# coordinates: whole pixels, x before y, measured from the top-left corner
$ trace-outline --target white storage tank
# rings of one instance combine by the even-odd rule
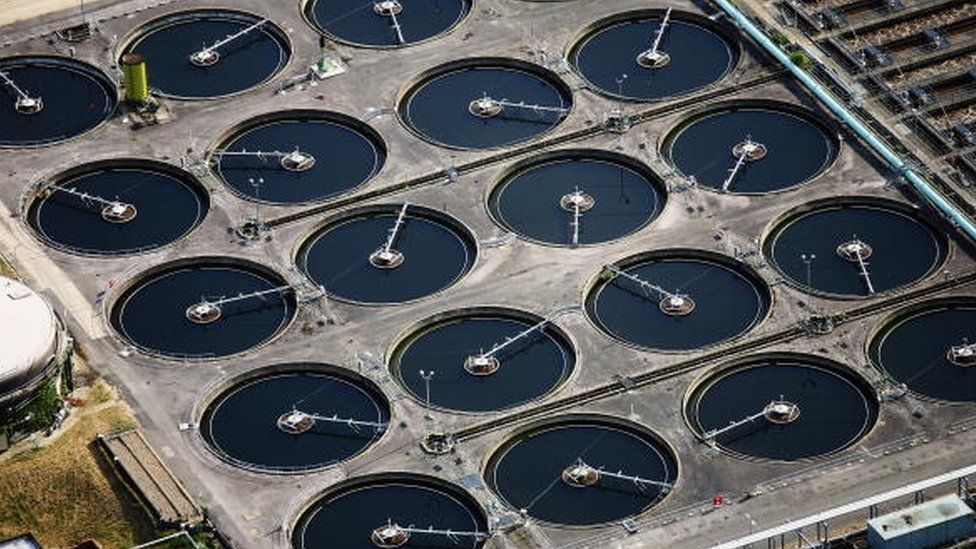
[[[45,299],[21,282],[5,277],[0,277],[0,352],[0,407],[13,406],[30,396],[31,392],[42,384],[60,363],[66,341],[61,322]]]

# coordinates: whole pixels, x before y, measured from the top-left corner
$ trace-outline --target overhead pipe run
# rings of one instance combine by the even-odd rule
[[[909,165],[839,102],[811,76],[793,63],[791,59],[744,14],[728,0],[713,0],[717,5],[771,55],[781,63],[811,92],[842,120],[898,173],[911,183],[913,187],[974,242],[976,242],[976,225],[950,203],[922,177],[911,169]]]

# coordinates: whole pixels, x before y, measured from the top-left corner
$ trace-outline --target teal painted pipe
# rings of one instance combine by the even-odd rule
[[[976,227],[965,215],[949,202],[922,177],[916,173],[891,149],[819,84],[816,80],[805,71],[794,64],[787,54],[782,50],[729,0],[713,0],[758,43],[781,63],[840,118],[851,127],[858,136],[862,139],[899,173],[909,181],[917,191],[927,199],[957,227],[963,231],[972,241],[976,243]]]

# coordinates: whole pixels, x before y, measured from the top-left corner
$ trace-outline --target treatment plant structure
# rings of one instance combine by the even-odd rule
[[[932,83],[955,94],[942,136],[956,140],[952,153],[922,150],[917,136],[849,81],[890,74],[876,48],[863,51],[871,71],[843,73],[830,44],[854,42],[830,13],[789,0],[781,13],[752,1],[532,0],[124,0],[4,27],[0,42],[0,247],[24,279],[50,302],[6,278],[6,337],[24,354],[0,364],[0,402],[51,381],[67,345],[58,314],[93,367],[119,387],[158,458],[176,475],[188,508],[199,505],[234,547],[350,548],[430,546],[505,548],[818,546],[867,540],[867,519],[951,491],[968,502],[976,444],[976,241],[973,188],[964,177],[970,90],[962,80]],[[932,13],[963,41],[972,3],[946,0]],[[871,6],[900,33],[915,36],[896,12],[933,4],[903,0]],[[851,7],[849,25],[869,16]]]

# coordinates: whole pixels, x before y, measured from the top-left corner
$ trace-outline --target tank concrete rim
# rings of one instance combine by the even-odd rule
[[[136,257],[155,253],[180,243],[191,237],[205,221],[213,206],[211,194],[205,185],[193,174],[169,163],[150,158],[136,157],[112,157],[85,163],[67,168],[39,181],[49,181],[57,185],[65,181],[96,171],[117,168],[145,168],[149,171],[171,176],[179,180],[196,193],[204,209],[203,215],[195,225],[178,238],[164,245],[127,252],[116,253],[112,252],[100,253],[74,249],[53,241],[32,227],[29,221],[30,214],[40,205],[37,199],[38,186],[21,200],[22,220],[31,235],[41,243],[61,252],[77,256],[95,258],[111,258]]]
[[[266,18],[252,12],[238,9],[218,7],[202,8],[175,9],[167,13],[146,21],[134,28],[119,40],[113,56],[113,64],[121,70],[121,59],[131,46],[151,33],[183,21],[209,15],[216,20],[236,20],[254,23]],[[289,35],[275,22],[269,19],[265,26],[271,36],[278,44],[287,57],[277,70],[260,83],[242,90],[222,95],[197,97],[181,96],[164,93],[156,90],[158,96],[178,101],[197,102],[214,101],[238,96],[267,86],[287,71],[295,61],[294,48]],[[150,94],[154,91],[150,85]]]
[[[229,391],[236,387],[265,378],[298,374],[308,374],[329,376],[351,383],[361,389],[387,411],[389,424],[393,423],[394,411],[391,400],[377,383],[361,374],[334,364],[310,360],[306,362],[297,361],[270,364],[251,369],[244,372],[219,378],[208,386],[194,402],[190,415],[192,423],[199,426],[207,412],[214,403]],[[324,465],[299,469],[269,468],[238,460],[220,451],[205,438],[199,428],[193,429],[193,435],[212,457],[216,458],[218,462],[234,471],[245,471],[262,476],[274,477],[313,474],[332,469],[370,452],[379,446],[386,439],[389,428],[359,451],[343,459]]]
[[[314,30],[340,44],[366,49],[383,50],[394,50],[406,48],[432,42],[450,35],[467,22],[474,6],[474,0],[460,0],[466,5],[465,13],[449,27],[434,35],[424,39],[400,45],[374,45],[345,40],[335,35],[318,25],[312,13],[317,2],[322,0],[301,0],[300,10],[304,21]]]
[[[694,398],[707,388],[708,382],[719,379],[721,375],[754,367],[760,367],[767,363],[794,362],[801,366],[821,369],[839,376],[853,385],[867,398],[866,402],[873,404],[875,416],[871,424],[849,443],[833,451],[791,461],[753,456],[733,451],[720,444],[715,445],[722,453],[741,460],[759,463],[790,464],[798,464],[816,462],[841,453],[864,441],[875,431],[875,427],[879,424],[882,411],[880,396],[873,384],[855,369],[832,359],[823,356],[808,353],[781,351],[770,351],[751,354],[729,360],[700,372],[689,384],[681,400],[681,412],[686,426],[700,442],[705,443],[702,433],[695,427],[689,410]]]
[[[588,248],[612,244],[633,236],[653,226],[664,213],[670,201],[670,194],[666,184],[647,164],[632,156],[614,151],[592,148],[568,148],[548,151],[518,161],[506,167],[487,185],[483,200],[485,212],[496,225],[520,239],[537,245],[561,249]],[[656,213],[634,230],[610,240],[586,244],[558,244],[537,239],[512,230],[496,213],[491,206],[492,199],[502,192],[511,180],[532,169],[563,160],[576,160],[574,159],[602,161],[627,168],[645,179],[657,191],[660,198]],[[571,1],[569,0],[540,0],[544,1]]]
[[[863,195],[844,195],[817,199],[802,203],[783,212],[768,222],[759,236],[759,247],[764,257],[789,287],[809,295],[840,301],[865,301],[877,298],[877,295],[836,294],[808,287],[786,275],[775,262],[770,259],[769,248],[774,240],[791,221],[811,213],[846,207],[862,207],[900,214],[919,224],[928,231],[941,248],[941,257],[924,276],[907,284],[879,293],[882,295],[906,290],[920,285],[933,277],[941,267],[947,264],[953,257],[954,251],[945,233],[939,231],[933,222],[924,214],[924,210],[913,204],[882,197]]]
[[[488,469],[496,463],[501,454],[529,435],[542,432],[550,428],[573,424],[603,426],[619,429],[635,436],[646,442],[651,441],[660,446],[672,459],[675,465],[675,478],[669,491],[639,513],[627,518],[638,520],[654,512],[675,490],[681,482],[683,467],[680,455],[672,444],[656,431],[639,422],[599,412],[570,412],[535,420],[518,426],[504,435],[483,453],[480,468],[482,479],[486,479]],[[549,522],[533,517],[533,521],[552,528],[574,531],[593,530],[619,524],[620,519],[591,525],[577,525]],[[507,508],[517,511],[513,506],[485,482],[489,491],[505,504]],[[566,1],[564,0],[542,0],[546,1]]]
[[[708,104],[683,111],[679,117],[660,132],[658,140],[658,153],[664,162],[678,174],[684,174],[673,160],[669,150],[675,139],[687,128],[696,122],[709,116],[740,110],[764,110],[788,114],[806,122],[819,129],[831,145],[830,157],[826,160],[817,173],[803,181],[784,188],[760,192],[736,192],[724,193],[707,185],[698,185],[704,191],[720,195],[725,194],[742,197],[766,197],[796,191],[806,187],[827,174],[834,167],[843,149],[843,142],[839,126],[830,118],[818,118],[816,111],[804,105],[779,100],[763,99],[732,99]]]
[[[612,264],[622,269],[632,266],[640,265],[659,259],[697,260],[729,269],[746,279],[757,291],[765,310],[747,329],[731,337],[703,346],[686,350],[661,349],[646,347],[617,337],[604,328],[588,313],[587,306],[590,295],[604,285],[601,279],[602,267],[587,279],[583,286],[582,294],[583,312],[589,324],[605,337],[626,347],[641,351],[649,351],[666,355],[678,355],[694,353],[717,348],[739,341],[761,327],[772,314],[777,302],[776,295],[771,286],[753,267],[723,254],[699,248],[667,248],[633,254],[608,263]]]
[[[573,59],[580,49],[589,38],[616,24],[634,20],[646,19],[663,16],[666,10],[661,8],[651,8],[624,11],[610,15],[584,25],[573,34],[564,48],[563,58],[573,72],[586,83],[586,88],[601,96],[630,103],[658,103],[685,97],[717,87],[739,68],[743,64],[744,50],[741,42],[736,36],[735,32],[720,22],[690,11],[680,10],[672,10],[672,19],[699,27],[714,34],[723,40],[734,60],[719,78],[705,85],[677,94],[655,99],[643,99],[622,95],[601,89],[585,77]],[[571,0],[522,0],[541,2],[563,2]]]
[[[362,307],[379,307],[408,305],[432,299],[451,289],[460,283],[477,267],[480,256],[480,245],[473,231],[461,220],[441,211],[421,205],[410,203],[410,214],[446,226],[471,248],[472,254],[468,267],[449,284],[430,294],[406,301],[386,302],[364,302],[334,295],[325,287],[329,299]],[[403,204],[388,203],[357,206],[343,210],[314,225],[299,236],[295,241],[290,255],[292,264],[307,277],[312,279],[301,265],[301,260],[308,249],[320,236],[332,228],[359,217],[367,217],[374,214],[397,213]]]
[[[427,68],[406,81],[397,92],[394,111],[400,124],[416,137],[429,144],[451,150],[478,152],[495,152],[515,147],[522,147],[539,141],[557,130],[572,116],[576,109],[576,103],[573,91],[557,73],[539,65],[509,57],[492,56],[488,57],[471,57],[450,61]],[[570,100],[569,110],[560,121],[549,128],[526,139],[512,143],[493,147],[469,147],[447,144],[431,138],[420,132],[407,119],[404,112],[407,100],[427,82],[442,75],[472,67],[482,67],[520,70],[544,81],[554,88],[565,98]]]
[[[73,136],[51,142],[32,145],[12,146],[0,145],[0,150],[22,150],[41,149],[58,145],[81,138],[92,133],[101,128],[113,118],[119,105],[122,100],[121,89],[109,75],[91,63],[59,54],[25,54],[5,57],[0,57],[0,63],[11,60],[22,60],[26,61],[35,60],[42,62],[46,60],[56,63],[74,67],[84,71],[103,85],[107,96],[112,100],[113,104],[110,112],[97,124],[85,131]]]
[[[134,289],[142,283],[150,281],[159,275],[190,266],[217,267],[228,267],[237,268],[275,280],[284,285],[288,280],[270,267],[249,259],[219,255],[196,255],[177,259],[159,264],[131,275],[128,279],[117,285],[102,301],[102,321],[110,334],[125,347],[133,349],[147,357],[163,361],[170,364],[185,363],[214,363],[236,359],[256,352],[270,345],[287,332],[299,315],[299,304],[293,295],[282,296],[291,304],[293,311],[289,318],[284,320],[275,333],[259,344],[237,353],[213,357],[207,356],[178,356],[164,353],[141,346],[120,333],[112,323],[113,314],[120,299],[126,296],[130,290]]]
[[[248,118],[238,122],[223,131],[208,145],[205,160],[209,170],[230,192],[244,200],[272,206],[305,206],[324,203],[344,197],[361,189],[373,182],[387,165],[389,150],[386,142],[380,133],[367,123],[355,117],[334,110],[298,108],[294,109],[272,111]],[[255,198],[232,187],[220,173],[219,160],[215,158],[213,152],[223,148],[229,143],[247,132],[279,122],[285,122],[299,119],[310,119],[329,122],[359,133],[370,142],[383,157],[382,161],[378,161],[372,175],[355,186],[335,195],[301,202],[278,202]]]
[[[384,356],[386,370],[411,400],[420,405],[425,404],[418,396],[407,390],[399,374],[398,362],[403,353],[413,342],[428,331],[453,320],[464,318],[484,318],[493,317],[533,323],[541,321],[543,316],[521,309],[498,305],[482,305],[443,310],[413,323],[400,330],[393,338]],[[555,395],[575,379],[579,371],[582,357],[578,343],[572,333],[558,325],[553,321],[549,321],[548,328],[556,333],[560,341],[556,342],[573,357],[572,368],[559,382],[543,394],[527,401],[510,406],[489,411],[465,411],[443,407],[432,402],[430,408],[441,413],[464,417],[473,417],[516,410],[519,408],[536,404]]]

